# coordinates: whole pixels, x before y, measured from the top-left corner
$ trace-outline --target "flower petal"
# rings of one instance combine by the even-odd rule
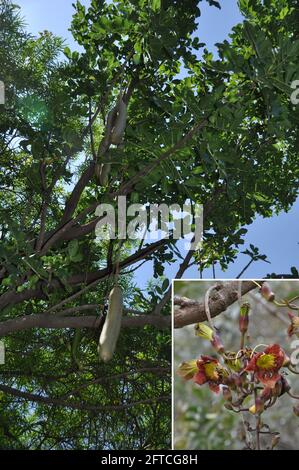
[[[218,394],[220,391],[220,387],[219,385],[212,382],[209,382],[209,387],[213,392]]]
[[[281,376],[280,374],[267,371],[259,371],[257,374],[257,376],[260,382],[261,382],[269,388],[272,389],[275,387],[277,381],[280,380]]]
[[[194,382],[198,384],[198,385],[202,385],[206,383],[207,382],[207,378],[204,372],[204,371],[199,370],[194,376],[193,378]]]

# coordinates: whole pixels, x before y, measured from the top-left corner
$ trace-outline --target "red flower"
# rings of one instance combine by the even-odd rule
[[[255,353],[249,362],[245,370],[254,372],[256,378],[261,382],[268,388],[273,389],[278,381],[281,379],[281,375],[278,373],[279,369],[283,366],[287,358],[283,350],[276,343],[267,347],[264,351],[260,353]]]
[[[183,379],[188,380],[192,379],[197,372],[197,361],[195,360],[190,360],[192,361],[184,362],[179,366],[179,367],[177,372],[179,376],[181,376]]]
[[[269,401],[273,396],[273,389],[270,389],[272,388],[266,386],[263,390],[261,394],[261,397],[264,401],[265,403],[268,399]]]
[[[266,401],[272,398],[273,397],[279,397],[290,390],[290,386],[287,381],[283,376],[280,376],[280,379],[276,382],[274,387],[272,388],[266,386],[262,392],[261,397]]]
[[[212,357],[208,356],[202,356],[197,362],[197,366],[198,370],[196,374],[194,375],[193,379],[198,385],[202,385],[208,383],[210,389],[216,393],[219,393],[220,389],[219,385],[223,383],[224,376],[226,376],[227,372],[225,368],[220,364],[218,360]]]

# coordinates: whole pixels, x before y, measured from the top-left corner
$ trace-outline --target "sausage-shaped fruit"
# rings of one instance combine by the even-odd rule
[[[127,115],[127,106],[122,99],[123,98],[120,98],[117,107],[117,115],[115,119],[115,122],[110,135],[110,142],[115,145],[118,145],[122,143],[122,138],[126,127]]]
[[[103,186],[107,185],[109,176],[111,169],[111,163],[106,163],[101,165],[101,168],[99,177],[99,181],[102,186]]]
[[[99,340],[98,351],[100,359],[106,362],[111,360],[116,347],[117,341],[120,331],[123,309],[123,295],[121,287],[117,286],[114,286],[109,295],[109,303],[108,310],[105,322],[103,326],[101,334]]]

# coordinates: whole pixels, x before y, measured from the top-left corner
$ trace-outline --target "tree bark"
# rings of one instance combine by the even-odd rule
[[[211,292],[209,304],[211,317],[215,317],[223,312],[238,299],[238,286],[239,282],[242,282],[242,296],[257,287],[255,283],[251,281],[230,281],[228,282],[215,283],[215,289]],[[204,301],[200,302],[184,297],[174,297],[174,328],[180,328],[188,325],[207,320],[205,309]]]

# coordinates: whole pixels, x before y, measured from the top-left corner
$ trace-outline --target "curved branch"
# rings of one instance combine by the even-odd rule
[[[210,301],[209,305],[210,309],[211,317],[215,317],[223,312],[238,299],[238,283],[242,282],[242,295],[243,295],[258,287],[254,282],[250,281],[232,281],[230,282],[216,283],[214,289],[210,295]],[[207,320],[204,302],[200,302],[184,297],[174,297],[174,328],[180,328],[187,325]]]
[[[139,405],[150,404],[154,402],[169,400],[172,399],[170,395],[155,397],[150,399],[118,405],[90,405],[77,402],[69,400],[65,400],[58,398],[54,398],[46,396],[38,395],[26,392],[1,384],[0,385],[0,390],[5,393],[28,401],[33,402],[42,403],[47,405],[51,405],[73,409],[79,410],[96,411],[115,411],[122,410],[133,407]]]
[[[60,226],[64,225],[72,216],[75,211],[81,195],[94,173],[95,169],[95,163],[96,162],[92,161],[87,168],[83,173],[74,188],[65,206],[64,212],[60,224]]]

